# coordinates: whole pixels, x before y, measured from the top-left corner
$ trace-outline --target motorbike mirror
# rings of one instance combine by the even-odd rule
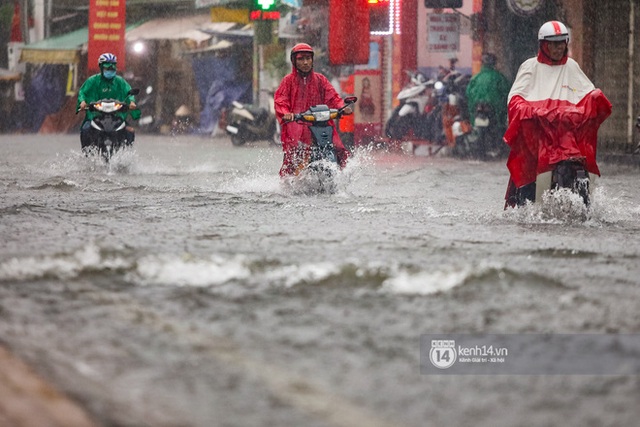
[[[136,88],[135,89],[131,89],[128,93],[130,95],[138,95],[140,93],[140,89]]]
[[[354,96],[349,96],[344,99],[345,104],[352,104],[356,102],[358,98]]]

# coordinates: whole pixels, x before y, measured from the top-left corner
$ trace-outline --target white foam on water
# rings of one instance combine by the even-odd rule
[[[213,286],[223,284],[232,280],[245,280],[251,276],[251,271],[245,258],[241,256],[235,257],[230,259],[214,255],[204,259],[195,258],[186,254],[180,258],[173,255],[151,255],[143,257],[136,262],[135,271],[127,275],[128,279],[140,285],[192,286],[196,287]]]
[[[341,266],[331,263],[317,263],[297,265],[291,265],[279,267],[273,270],[265,272],[264,279],[270,283],[274,282],[286,287],[291,287],[305,283],[316,283],[335,275],[339,274],[341,270]]]
[[[431,272],[427,272],[423,271],[415,273],[401,272],[383,282],[381,291],[390,293],[401,294],[429,295],[448,291],[463,284],[468,279],[472,272],[468,269],[452,270],[443,270]]]
[[[475,277],[481,276],[492,270],[499,270],[503,267],[486,261],[476,265],[456,266],[448,266],[438,270],[432,271],[422,271],[414,272],[400,271],[387,279],[382,283],[381,290],[383,292],[408,295],[431,295],[439,293],[446,292],[465,284],[466,282]]]
[[[64,254],[18,258],[13,258],[0,264],[0,281],[16,281],[33,280],[48,277],[53,277],[64,279],[76,277],[83,271],[94,271],[106,269],[113,269],[128,268],[131,264],[125,257],[114,255],[105,255],[95,243],[90,243],[70,254]]]

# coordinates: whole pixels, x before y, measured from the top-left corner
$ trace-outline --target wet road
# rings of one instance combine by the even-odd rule
[[[602,174],[590,212],[568,200],[504,212],[502,208],[507,172],[503,162],[483,163],[360,150],[339,178],[336,195],[306,195],[282,186],[277,175],[281,151],[264,143],[236,149],[224,138],[138,136],[135,150],[118,157],[108,166],[81,156],[76,135],[1,135],[0,140],[0,342],[29,363],[41,375],[81,405],[102,426],[568,426],[636,426],[640,385],[639,376],[437,376],[420,374],[420,335],[430,333],[640,333],[640,242],[640,190],[638,169],[601,164]]]

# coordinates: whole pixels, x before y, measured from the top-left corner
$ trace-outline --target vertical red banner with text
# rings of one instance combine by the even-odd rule
[[[115,54],[118,60],[118,69],[125,70],[125,42],[126,10],[126,0],[90,0],[89,16],[88,65],[88,71],[99,72],[98,59],[101,54],[107,52]]]

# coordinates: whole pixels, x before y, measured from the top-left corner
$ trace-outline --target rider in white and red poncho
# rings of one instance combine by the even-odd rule
[[[558,21],[549,21],[540,28],[538,36],[539,42],[538,55],[522,63],[508,97],[508,108],[509,124],[503,140],[511,147],[507,165],[511,175],[507,191],[505,207],[515,205],[515,194],[517,189],[535,182],[538,174],[551,171],[556,163],[571,159],[583,161],[589,173],[600,175],[596,160],[597,134],[599,126],[611,113],[611,104],[602,92],[596,88],[574,60],[568,57],[569,34],[565,25]]]

